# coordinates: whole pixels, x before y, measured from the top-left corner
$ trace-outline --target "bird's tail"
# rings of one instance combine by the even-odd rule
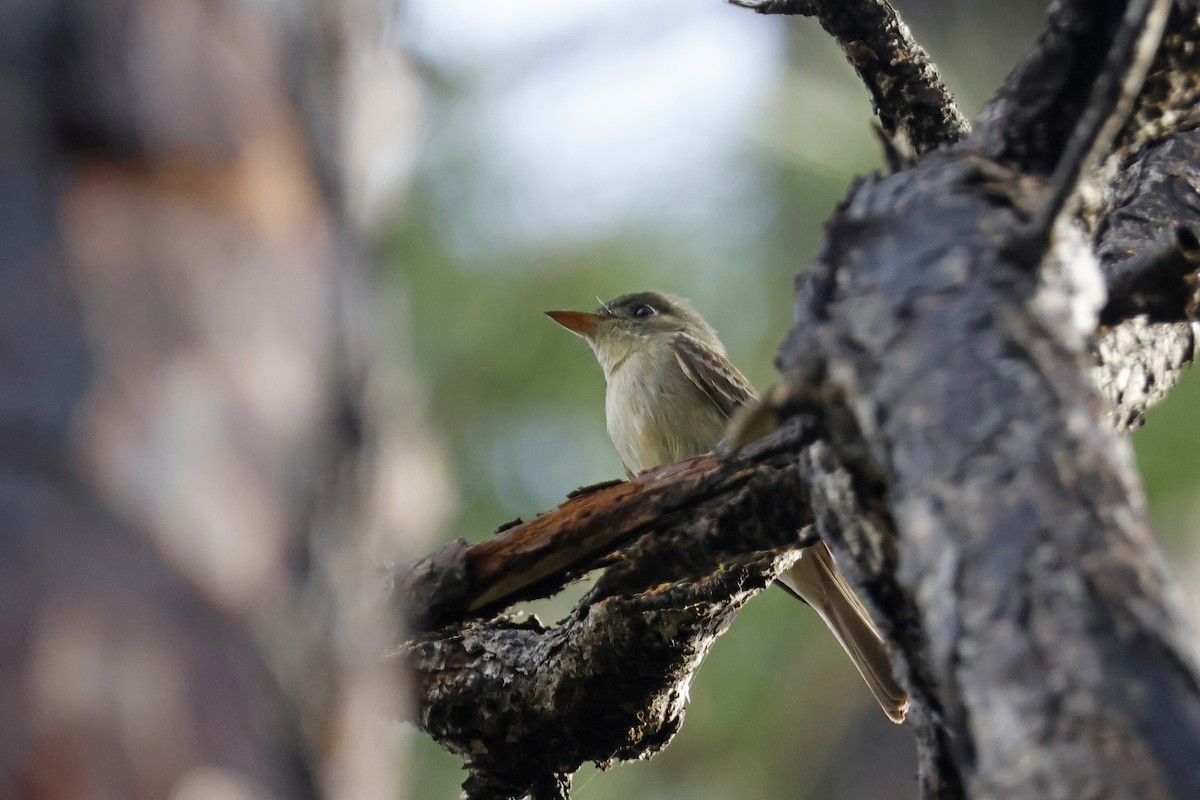
[[[843,577],[839,574],[831,554],[823,542],[804,549],[799,561],[779,577],[780,582],[815,609],[838,639],[888,717],[895,723],[903,722],[909,703],[909,696],[892,676],[889,653],[886,645],[873,626],[865,609]]]

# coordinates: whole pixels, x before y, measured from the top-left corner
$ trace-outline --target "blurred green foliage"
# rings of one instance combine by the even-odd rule
[[[854,177],[875,169],[879,160],[867,98],[835,45],[811,21],[758,17],[722,5],[698,11],[695,3],[671,2],[656,16],[633,2],[613,2],[606,11],[584,2],[579,19],[535,36],[513,33],[513,49],[493,23],[484,46],[439,52],[460,24],[466,42],[478,40],[478,3],[450,3],[435,12],[431,1],[416,4],[410,45],[427,81],[428,123],[405,208],[381,248],[401,297],[435,420],[452,458],[460,492],[455,525],[446,535],[482,539],[504,521],[555,506],[571,488],[622,475],[603,426],[603,376],[584,345],[541,315],[546,309],[587,307],[626,291],[659,288],[690,296],[720,332],[734,360],[761,390],[773,381],[772,356],[789,324],[792,280],[819,247],[821,227]],[[915,796],[911,735],[885,721],[836,644],[811,613],[780,592],[766,592],[746,609],[716,646],[695,681],[686,724],[674,743],[650,762],[579,773],[575,798],[887,798]],[[626,168],[619,154],[607,171],[630,197],[631,213],[553,227],[564,208],[542,205],[530,174],[546,165],[519,160],[500,140],[504,110],[527,82],[577,63],[591,35],[645,50],[680,26],[727,25],[750,37],[691,57],[745,59],[747,46],[769,54],[752,101],[728,102],[752,116],[728,120],[718,104],[689,129],[681,145],[716,154],[673,172]],[[1042,2],[899,3],[968,114],[974,114],[1041,28]],[[1190,379],[1155,413],[1135,441],[1155,514],[1176,556],[1196,560],[1188,523],[1198,503],[1200,428],[1192,422],[1200,380]],[[463,775],[460,761],[414,730],[415,799],[456,798]],[[576,202],[584,213],[607,188],[573,176],[566,163],[555,204]],[[645,118],[614,106],[601,119],[637,130]],[[553,5],[527,2],[514,7],[513,15],[552,14]],[[537,609],[552,616],[567,607],[560,601]],[[422,14],[441,14],[439,27],[421,23]],[[528,136],[539,136],[536,105]]]

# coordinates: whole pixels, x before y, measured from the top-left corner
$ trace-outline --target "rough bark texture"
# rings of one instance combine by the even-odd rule
[[[316,124],[332,128],[336,16],[322,20],[300,8],[278,17],[259,4],[77,0],[0,6],[4,124],[0,139],[0,439],[0,797],[82,798],[393,796],[396,779],[383,730],[364,710],[396,707],[400,693],[376,660],[388,637],[378,620],[362,615],[355,538],[330,533],[360,528],[369,507],[358,480],[367,474],[362,397],[354,374],[361,359],[344,313],[363,305]]]
[[[649,756],[667,743],[681,725],[688,685],[716,636],[723,632],[739,608],[796,558],[796,545],[806,540],[807,501],[792,456],[803,437],[803,427],[791,424],[738,457],[719,463],[711,455],[645,473],[626,485],[624,494],[600,499],[599,526],[617,528],[621,540],[633,540],[610,557],[603,576],[568,618],[550,629],[537,622],[470,624],[422,635],[399,653],[416,677],[420,724],[445,746],[466,758],[473,774],[465,787],[470,797],[508,797],[564,782],[584,762]],[[541,530],[578,531],[583,496],[530,523],[501,533],[505,553],[547,549],[538,535]],[[446,589],[411,576],[435,574],[429,563],[399,581],[402,596],[437,594],[457,598],[460,610],[489,589],[458,578]],[[496,551],[483,544],[465,550],[455,547],[432,560],[459,559],[466,563],[446,570],[452,575],[471,574]],[[613,549],[583,552],[563,546],[551,547],[566,563],[560,574],[579,574]],[[511,559],[517,581],[507,598],[521,597],[540,586],[540,571],[520,557]],[[449,604],[437,606],[443,616]]]
[[[800,319],[780,357],[797,391],[817,396],[830,413],[829,452],[804,473],[810,484],[832,472],[871,477],[848,503],[830,500],[831,515],[818,514],[819,530],[844,561],[868,570],[863,588],[913,610],[920,623],[890,630],[906,660],[913,691],[935,720],[922,755],[929,793],[991,797],[1079,796],[1102,786],[1106,796],[1188,796],[1200,788],[1200,773],[1187,755],[1200,743],[1200,703],[1191,651],[1166,590],[1125,448],[1102,421],[1102,409],[1086,376],[1086,334],[1094,329],[1099,271],[1077,244],[1070,221],[1043,239],[1110,126],[1094,117],[1097,104],[1116,113],[1123,103],[1106,88],[1063,80],[1063,76],[1096,71],[1111,47],[1125,47],[1133,61],[1134,41],[1118,12],[1066,4],[1055,15],[1042,49],[1018,69],[983,125],[958,151],[927,158],[914,170],[862,186],[830,223],[824,252],[799,289]],[[900,543],[896,562],[876,569],[858,553],[882,548],[894,537]],[[1042,175],[1049,190],[1028,178]]]
[[[911,685],[925,707],[936,711],[938,728],[955,732],[942,740],[969,797],[1059,797],[1062,785],[1103,786],[1114,796],[1185,796],[1200,789],[1200,774],[1191,755],[1200,744],[1200,696],[1143,513],[1126,446],[1110,429],[1084,369],[1083,338],[1071,326],[1066,299],[1025,265],[1000,258],[991,230],[1011,229],[1020,222],[1014,210],[982,195],[973,165],[956,160],[887,179],[860,191],[830,226],[827,250],[810,274],[804,318],[783,349],[782,365],[805,392],[820,392],[836,412],[830,414],[827,457],[805,467],[810,482],[843,472],[861,478],[852,504],[832,495],[827,515],[818,514],[819,532],[843,559],[869,571],[861,583],[870,596],[900,597],[920,622],[890,631],[906,657]],[[874,568],[858,551],[883,550],[898,540],[898,556]],[[1115,763],[1107,747],[1126,755]]]
[[[864,595],[894,649],[896,671],[913,693],[923,796],[943,798],[1197,797],[1200,790],[1200,685],[1192,642],[1149,527],[1127,440],[1120,438],[1167,389],[1196,349],[1193,251],[1200,206],[1196,173],[1197,6],[1191,2],[1082,0],[1055,5],[1045,35],[999,91],[968,138],[857,184],[827,225],[824,248],[796,286],[796,321],[778,357],[783,380],[751,418],[774,417],[784,428],[733,461],[710,464],[712,478],[784,457],[780,483],[755,472],[736,491],[742,506],[718,523],[706,492],[691,498],[696,463],[643,477],[672,503],[654,526],[629,526],[604,579],[561,627],[455,621],[407,646],[419,676],[420,721],[437,739],[469,759],[471,797],[560,796],[578,760],[642,756],[660,748],[678,723],[678,700],[709,639],[786,555],[772,525],[789,533],[811,523]],[[889,125],[915,130],[918,92],[887,94]],[[767,3],[824,19],[879,3]],[[869,88],[894,62],[853,59]],[[625,491],[615,486],[591,513],[619,515]],[[707,560],[696,544],[720,529],[721,557]],[[596,550],[562,566],[564,577],[595,564]],[[568,503],[544,525],[574,524]],[[955,126],[942,117],[929,122],[949,142]],[[538,573],[538,587],[554,586],[555,578]],[[641,654],[655,665],[648,685]],[[470,596],[470,581],[448,583]]]

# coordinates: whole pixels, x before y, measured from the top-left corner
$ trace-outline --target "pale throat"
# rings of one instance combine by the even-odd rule
[[[651,347],[652,343],[641,337],[627,336],[606,338],[602,344],[595,341],[588,342],[604,373],[606,382],[611,382],[618,369],[623,366],[630,356],[643,351]]]

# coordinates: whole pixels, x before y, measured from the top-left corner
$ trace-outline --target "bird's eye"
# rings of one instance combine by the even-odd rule
[[[652,316],[656,313],[654,307],[647,305],[641,305],[636,308],[633,315],[638,318],[647,318]]]

